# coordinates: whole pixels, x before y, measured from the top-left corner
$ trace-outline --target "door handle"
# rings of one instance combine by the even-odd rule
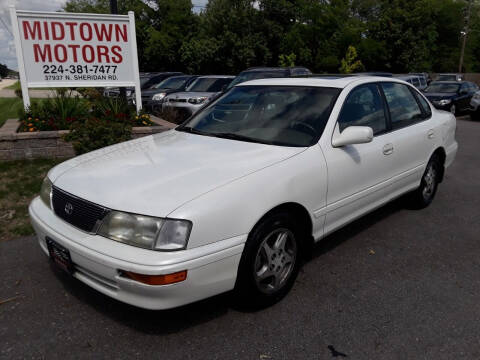
[[[389,144],[391,143],[387,144],[383,147],[383,154],[385,155],[389,155],[393,153],[394,149],[393,144]]]
[[[427,135],[428,139],[433,139],[435,137],[435,133],[433,129],[429,129],[431,130],[428,130]]]

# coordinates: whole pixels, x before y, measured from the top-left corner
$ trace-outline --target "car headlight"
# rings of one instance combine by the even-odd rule
[[[188,101],[189,103],[197,105],[197,104],[201,104],[207,100],[209,98],[207,97],[196,97],[192,98],[189,98]]]
[[[167,251],[181,250],[186,248],[192,227],[192,223],[188,220],[184,220],[152,217],[116,211],[111,211],[104,219],[97,233],[100,235],[116,241],[135,246],[154,250]]]
[[[52,182],[47,178],[49,177],[45,177],[43,180],[41,187],[40,193],[40,197],[45,204],[46,205],[50,208],[51,208],[51,200],[52,186]]]
[[[451,99],[444,99],[442,100],[441,100],[437,103],[441,106],[447,105],[451,103]]]
[[[158,93],[154,95],[153,94],[152,100],[157,101],[161,101],[166,95],[166,93]]]

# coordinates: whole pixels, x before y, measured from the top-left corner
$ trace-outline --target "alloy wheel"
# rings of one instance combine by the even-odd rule
[[[266,236],[262,242],[257,252],[254,264],[254,276],[256,284],[259,290],[266,294],[271,294],[276,292],[284,286],[292,273],[297,259],[297,244],[293,233],[289,230],[285,228],[281,228],[275,230]]]

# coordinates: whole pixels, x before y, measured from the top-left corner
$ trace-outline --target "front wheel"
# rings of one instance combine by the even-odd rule
[[[438,156],[434,155],[429,161],[422,177],[420,186],[411,194],[411,202],[414,207],[419,209],[427,207],[432,202],[437,190],[439,182],[440,182],[442,165],[440,161]]]
[[[268,216],[259,223],[251,233],[246,243],[240,264],[235,288],[236,298],[240,306],[259,308],[273,304],[285,296],[291,288],[297,276],[300,264],[300,236],[301,232],[288,213],[279,212]]]

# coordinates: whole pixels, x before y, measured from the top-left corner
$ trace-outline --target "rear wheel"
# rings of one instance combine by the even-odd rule
[[[411,195],[411,199],[412,205],[416,208],[425,208],[432,202],[437,190],[440,181],[442,168],[442,163],[440,162],[440,158],[435,154],[429,161],[422,177],[420,186]]]
[[[291,215],[282,211],[270,215],[264,219],[253,229],[245,246],[239,268],[235,290],[237,302],[242,306],[259,308],[270,305],[278,301],[286,295],[291,288],[297,276],[300,265],[300,232]]]

